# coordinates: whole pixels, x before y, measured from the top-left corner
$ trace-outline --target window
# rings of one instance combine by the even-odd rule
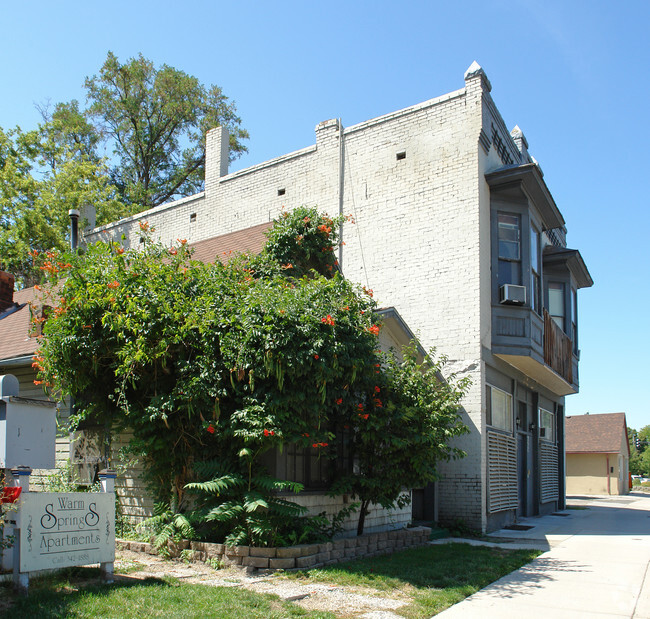
[[[531,292],[530,290],[531,307],[536,313],[541,314],[541,297],[540,274],[540,234],[534,226],[531,226],[530,240],[531,244],[530,252],[531,268]]]
[[[578,352],[578,330],[577,326],[578,322],[577,309],[577,290],[572,288],[572,295],[571,293],[572,301],[571,314],[572,318],[571,331],[571,336],[573,344],[573,351],[576,355]]]
[[[520,224],[520,219],[519,215],[514,214],[498,213],[498,254],[499,258],[498,267],[498,285],[509,284],[521,285],[521,254],[520,247],[521,243]]]
[[[329,479],[329,461],[327,457],[322,457],[318,448],[309,447],[305,448],[294,444],[288,444],[286,447],[286,479],[300,483],[306,488],[322,488],[326,487]]]
[[[549,441],[555,441],[554,426],[554,417],[553,413],[545,409],[539,408],[539,437]]]
[[[549,314],[557,325],[565,332],[565,287],[563,283],[554,282],[550,282],[548,291],[549,299]]]
[[[334,476],[352,471],[353,461],[351,448],[352,438],[350,430],[343,428],[335,433],[338,439],[335,445],[331,445],[326,449],[299,446],[295,444],[286,444],[284,450],[276,452],[277,465],[274,473],[277,477],[301,483],[306,490],[319,490],[326,489]]]
[[[487,424],[512,433],[513,425],[513,412],[512,395],[502,390],[490,385],[486,385]]]

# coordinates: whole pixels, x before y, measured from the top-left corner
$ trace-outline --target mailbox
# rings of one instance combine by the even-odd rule
[[[25,466],[35,469],[55,469],[56,417],[56,404],[47,400],[41,400],[19,397],[19,382],[12,374],[0,375],[0,469],[14,468],[20,466]]]

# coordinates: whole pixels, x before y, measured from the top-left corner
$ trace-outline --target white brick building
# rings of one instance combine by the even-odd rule
[[[467,70],[463,89],[348,128],[335,119],[317,125],[315,145],[228,175],[227,132],[219,127],[208,134],[205,192],[165,205],[90,232],[86,239],[127,237],[127,243],[138,246],[140,221],[148,221],[166,243],[182,238],[195,242],[262,224],[276,218],[282,206],[316,205],[323,212],[352,214],[357,224],[344,226],[340,261],[346,277],[372,288],[380,306],[394,306],[426,347],[433,347],[450,358],[454,370],[473,379],[464,403],[464,420],[472,432],[459,442],[468,457],[442,465],[438,492],[440,521],[460,519],[476,529],[495,529],[521,515],[551,512],[564,505],[564,396],[577,391],[577,350],[576,289],[593,284],[579,252],[566,249],[564,221],[544,182],[540,168],[528,154],[526,139],[517,127],[509,133],[490,95],[491,86],[483,70],[475,63]]]

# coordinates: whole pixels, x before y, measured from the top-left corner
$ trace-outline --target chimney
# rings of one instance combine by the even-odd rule
[[[80,214],[79,210],[75,209],[71,209],[68,211],[71,223],[70,230],[70,248],[73,252],[77,249],[78,245],[78,226]]]
[[[15,279],[13,275],[6,272],[0,271],[0,312],[2,312],[14,305],[13,296]]]

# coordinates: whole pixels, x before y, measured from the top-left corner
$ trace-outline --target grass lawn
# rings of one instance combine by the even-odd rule
[[[26,598],[20,598],[11,592],[11,585],[4,584],[0,590],[0,616],[7,617],[37,619],[72,618],[147,618],[154,617],[177,618],[210,618],[229,619],[305,617],[311,619],[335,619],[333,614],[306,611],[295,605],[283,602],[275,596],[257,594],[242,588],[229,588],[200,585],[180,584],[173,579],[166,580],[152,579],[130,583],[118,583],[111,585],[89,583],[88,574],[92,580],[98,579],[98,570],[91,568],[73,568],[57,575],[35,580],[30,583],[30,595]]]
[[[399,592],[411,598],[411,603],[393,611],[411,619],[427,618],[442,611],[491,583],[534,559],[541,553],[536,550],[511,550],[458,543],[452,543],[411,549],[390,555],[355,561],[330,567],[302,572],[288,573],[285,577],[339,585],[375,589],[386,593]]]
[[[0,617],[51,618],[146,618],[150,617],[185,618],[217,617],[221,619],[278,618],[306,617],[312,619],[333,619],[336,615],[326,612],[307,611],[294,604],[284,602],[275,596],[257,594],[242,587],[218,587],[182,583],[172,578],[140,580],[104,585],[99,582],[98,568],[70,568],[61,572],[31,580],[29,597],[21,598],[13,593],[10,582],[0,586]],[[353,588],[355,592],[405,599],[408,603],[392,611],[410,619],[429,618],[530,561],[540,554],[537,550],[511,550],[458,543],[452,543],[405,550],[395,554],[359,560],[326,568],[278,575],[277,578],[299,579],[307,583],[324,583]]]

